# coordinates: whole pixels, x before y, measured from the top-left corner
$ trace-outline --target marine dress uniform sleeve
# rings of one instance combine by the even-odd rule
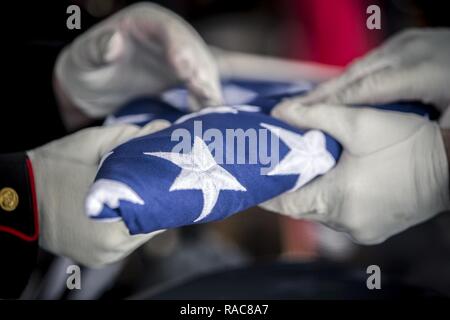
[[[25,287],[36,262],[38,247],[38,238],[39,232],[37,203],[35,194],[32,168],[31,163],[24,152],[19,153],[5,154],[0,155],[0,250],[1,254],[0,265],[0,298],[17,298]]]

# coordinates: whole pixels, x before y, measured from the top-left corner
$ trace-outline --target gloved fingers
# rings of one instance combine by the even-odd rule
[[[327,218],[330,185],[326,176],[322,176],[304,186],[298,190],[291,192],[287,192],[275,198],[260,204],[263,209],[274,212],[279,213],[295,218],[300,218],[320,222],[325,222]]]
[[[189,90],[191,95],[199,106],[210,106],[222,104],[222,98],[218,68],[209,49],[200,36],[190,25],[177,15],[165,9],[154,4],[139,4],[134,6],[129,10],[134,10],[134,20],[128,22],[134,25],[133,35],[141,38],[139,42],[150,45],[155,42],[160,44],[166,60],[173,70],[174,74],[180,81],[184,82]]]
[[[104,127],[94,127],[82,130],[71,135],[44,146],[46,152],[50,155],[57,153],[60,158],[81,163],[88,165],[96,166],[99,162],[103,155],[109,152],[116,146],[131,139],[138,134],[140,127],[130,124],[121,124],[117,125]]]
[[[301,103],[307,105],[330,101],[334,97],[338,95],[347,88],[364,79],[369,78],[376,74],[395,67],[399,64],[399,59],[392,54],[386,54],[384,49],[377,49],[367,56],[358,60],[347,69],[343,74],[336,78],[319,85],[315,90],[300,99]]]
[[[113,149],[118,146],[132,139],[147,135],[166,128],[171,125],[168,121],[164,120],[154,120],[147,124],[142,128],[132,125],[120,125],[110,127],[112,128],[116,128],[108,132],[102,132],[103,139],[101,139],[96,147],[96,152],[94,152],[97,156],[94,160],[96,164],[106,155]],[[102,130],[103,128],[99,129]]]
[[[116,262],[125,258],[139,247],[165,230],[160,230],[146,234],[130,235],[128,229],[122,221],[114,222],[104,222],[91,220],[91,223],[96,225],[101,228],[104,232],[101,233],[98,239],[95,257],[90,257],[85,263],[91,267],[98,268],[108,264]]]
[[[191,111],[195,111],[200,108],[221,105],[223,102],[218,68],[209,49],[197,33],[186,24],[182,34],[179,30],[171,29],[165,34],[166,38],[165,41],[167,48],[167,58],[170,64],[173,68],[176,76],[186,85],[193,100],[191,104]]]
[[[218,69],[206,45],[193,28],[180,17],[158,5],[150,3],[140,3],[128,7],[98,24],[79,37],[59,55],[55,68],[55,75],[62,89],[73,104],[89,117],[99,118],[111,113],[125,102],[135,97],[147,94],[156,94],[167,88],[183,81],[199,106],[220,104],[222,102]]]
[[[341,75],[336,78],[326,82],[320,85],[310,93],[301,98],[300,102],[303,104],[308,105],[329,101],[330,97],[334,97],[350,86],[364,78],[369,77],[375,73],[388,68],[394,64],[391,60],[386,59],[374,60],[375,61],[368,63],[364,60],[359,61],[352,66]]]
[[[52,252],[65,255],[86,266],[93,268],[101,268],[108,264],[116,262],[124,258],[130,254],[136,249],[143,244],[165,230],[163,230],[140,235],[130,235],[128,229],[122,221],[108,222],[93,220],[85,216],[80,212],[83,216],[76,221],[78,228],[83,228],[77,235],[80,238],[80,232],[83,233],[81,239],[88,242],[89,246],[81,246],[77,243],[65,243],[63,248],[53,248]],[[63,236],[64,241],[67,242]]]
[[[383,49],[386,53],[390,52],[391,53],[397,53],[403,51],[407,44],[412,42],[424,33],[427,30],[423,28],[411,28],[400,32],[392,36],[383,43],[379,48]]]
[[[82,130],[63,138],[52,142],[44,146],[28,152],[34,156],[37,151],[42,156],[50,158],[55,157],[63,160],[76,162],[91,166],[97,166],[102,158],[113,149],[117,146],[131,139],[157,131],[169,126],[169,122],[165,120],[155,120],[141,128],[131,124],[121,124],[104,127],[94,127]]]
[[[308,128],[321,130],[329,134],[339,141],[345,147],[350,146],[355,138],[355,127],[358,114],[354,108],[338,105],[324,104],[320,104],[312,106],[305,106],[297,103],[296,98],[282,102],[273,109],[272,115],[293,125],[300,128]]]
[[[414,69],[406,66],[403,68],[387,68],[371,74],[358,80],[353,82],[335,94],[331,95],[324,99],[326,103],[347,104],[378,104],[387,103],[395,101],[408,100],[423,100],[424,78],[416,76],[420,73],[420,66]]]
[[[210,54],[205,52],[204,57],[199,52],[188,47],[180,48],[178,43],[175,49],[169,50],[169,60],[174,69],[176,74],[180,80],[184,82],[189,92],[189,102],[191,111],[196,111],[204,107],[217,106],[223,104],[223,100],[218,72]],[[207,46],[198,47],[199,51],[207,51]]]
[[[387,70],[395,69],[403,65],[411,64],[415,58],[423,53],[408,47],[408,44],[412,42],[419,35],[421,31],[413,29],[401,33],[387,40],[384,44],[368,53],[368,54],[352,63],[343,74],[336,78],[319,85],[317,88],[307,95],[301,98],[300,102],[305,105],[309,105],[322,102],[331,102],[350,103],[343,100],[339,100],[342,95],[342,91],[345,91],[348,87],[357,85],[361,81],[374,77],[378,74],[382,74]],[[349,101],[355,100],[349,95]],[[367,103],[363,101],[355,103]]]

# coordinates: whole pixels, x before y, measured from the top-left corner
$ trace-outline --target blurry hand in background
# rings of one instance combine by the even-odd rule
[[[442,111],[450,105],[450,91],[448,87],[450,80],[450,29],[411,29],[394,36],[381,46],[354,63],[339,77],[324,83],[308,95],[298,101],[305,105],[310,105],[323,102],[339,104],[376,104],[400,101],[418,101],[433,104]]]
[[[153,3],[140,3],[126,8],[108,18],[84,33],[62,51],[58,58],[55,68],[56,89],[60,91],[57,95],[64,98],[90,118],[101,118],[112,113],[129,100],[144,95],[158,94],[168,87],[183,82],[189,90],[192,111],[205,106],[213,106],[222,103],[218,69],[208,48],[194,29],[178,15]]]

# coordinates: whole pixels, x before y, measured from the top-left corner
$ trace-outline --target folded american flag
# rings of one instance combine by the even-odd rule
[[[271,108],[284,98],[302,94],[311,88],[311,83],[289,83],[262,81],[229,80],[223,82],[226,105],[202,110],[195,113],[187,113],[187,91],[182,88],[172,89],[157,97],[146,97],[134,101],[106,120],[105,125],[117,123],[132,123],[143,125],[155,119],[166,119],[174,124],[168,128],[130,141],[119,146],[104,156],[93,184],[86,198],[86,213],[92,218],[105,221],[123,220],[132,235],[197,223],[220,220],[245,209],[259,204],[283,193],[298,189],[316,177],[329,171],[339,159],[341,148],[338,142],[326,134],[316,130],[300,130],[269,116]],[[426,114],[420,106],[400,104],[378,107],[393,110]]]

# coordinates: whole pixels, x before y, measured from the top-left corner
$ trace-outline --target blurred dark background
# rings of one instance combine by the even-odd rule
[[[450,296],[450,217],[442,215],[376,246],[364,247],[353,244],[343,235],[316,224],[292,220],[255,208],[221,222],[169,231],[149,242],[124,261],[103,270],[85,270],[82,292],[65,292],[65,267],[70,261],[42,252],[39,264],[24,295],[27,298],[124,298],[142,291],[156,290],[190,277],[208,272],[273,261],[286,260],[302,263],[336,263],[342,268],[364,271],[369,264],[380,265],[382,271],[405,283],[425,287]],[[376,46],[389,36],[407,27],[446,26],[450,23],[445,1],[407,0],[386,1],[344,0],[335,1],[323,0],[168,0],[156,2],[176,12],[189,21],[209,44],[231,50],[344,66]],[[61,120],[52,89],[53,64],[60,50],[92,25],[135,1],[119,0],[60,0],[56,1],[1,1],[3,43],[1,51],[3,98],[0,130],[2,141],[0,152],[26,150],[67,134]],[[66,7],[72,3],[82,7],[82,30],[67,30],[66,25]],[[382,15],[382,30],[368,30],[365,23],[367,5],[379,4]],[[341,268],[333,273],[339,278]]]

